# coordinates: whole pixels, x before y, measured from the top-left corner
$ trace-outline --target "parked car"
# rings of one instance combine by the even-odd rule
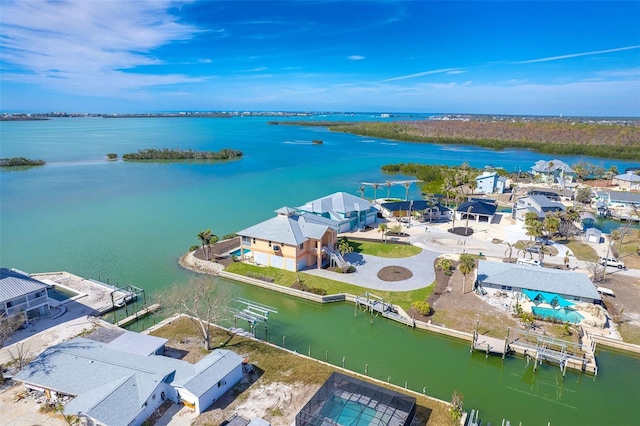
[[[527,251],[531,253],[539,253],[541,249],[541,247],[536,245],[537,246],[534,246],[527,248]]]
[[[612,257],[607,258],[603,257],[600,257],[598,262],[604,266],[609,266],[616,267],[620,269],[624,269],[626,268],[623,262],[616,258]]]

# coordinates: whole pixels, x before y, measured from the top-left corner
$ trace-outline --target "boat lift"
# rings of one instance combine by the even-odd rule
[[[277,309],[273,307],[255,302],[247,299],[240,298],[234,300],[241,305],[237,308],[232,308],[229,310],[233,313],[234,319],[234,326],[237,327],[237,319],[246,320],[249,324],[251,329],[251,334],[255,335],[255,328],[257,323],[265,323],[265,336],[268,336],[268,319],[270,313],[278,313]]]

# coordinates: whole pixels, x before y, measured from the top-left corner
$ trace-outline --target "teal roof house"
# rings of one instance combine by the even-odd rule
[[[375,225],[378,210],[368,201],[362,198],[343,192],[336,192],[336,193],[314,200],[308,202],[298,208],[298,210],[331,219],[338,223],[338,232],[347,232],[364,229],[366,226]]]

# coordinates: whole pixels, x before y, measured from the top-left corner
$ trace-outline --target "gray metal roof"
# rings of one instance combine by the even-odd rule
[[[569,167],[566,163],[562,161],[557,159],[546,161],[548,160],[538,160],[532,168],[533,171],[537,172],[546,173],[550,173],[558,169],[562,170],[566,173],[575,173],[575,171]]]
[[[547,197],[543,195],[530,195],[527,197],[534,202],[544,211],[552,210],[553,209],[563,210],[566,208],[562,203],[551,200]]]
[[[279,214],[278,216],[237,232],[238,235],[251,237],[283,244],[294,245],[298,245],[303,243],[309,239],[321,239],[328,229],[337,229],[337,223],[332,220],[311,214],[304,214],[300,215],[294,214],[290,216]]]
[[[614,177],[614,179],[631,182],[640,182],[640,175],[638,175],[632,172],[628,172],[628,173],[618,175]]]
[[[595,286],[585,274],[577,272],[572,272],[547,268],[534,267],[507,263],[478,260],[477,279],[479,283],[489,283],[493,285],[508,286],[515,288],[549,292],[572,296],[582,297],[597,300],[602,300]]]
[[[7,268],[0,268],[0,303],[19,297],[48,288],[49,286],[35,279]]]
[[[195,365],[179,360],[163,356],[142,356],[108,348],[106,344],[83,338],[75,338],[47,349],[13,378],[19,381],[76,396],[65,408],[67,414],[83,413],[107,425],[128,425],[140,412],[144,404],[164,381],[169,377],[172,385],[186,384],[187,389],[193,388],[199,396],[204,393],[203,388],[208,382],[209,388],[231,371],[232,366],[237,367],[243,359],[229,351],[216,350]]]
[[[597,194],[600,197],[608,196],[612,202],[623,202],[640,203],[640,193],[637,193],[625,191],[598,191]]]
[[[374,206],[370,202],[364,199],[345,192],[336,192],[336,193],[314,200],[310,201],[300,207],[298,209],[316,214],[329,213],[333,218],[336,212],[344,215],[344,213],[355,211],[366,211],[372,208]]]
[[[183,387],[198,397],[202,395],[214,385],[223,379],[237,367],[241,364],[243,360],[240,356],[229,350],[215,350],[196,364],[196,374],[183,384]]]
[[[122,334],[106,344],[107,348],[121,351],[138,355],[146,356],[154,354],[159,349],[167,343],[168,339],[158,337],[144,334],[126,331],[126,332]]]

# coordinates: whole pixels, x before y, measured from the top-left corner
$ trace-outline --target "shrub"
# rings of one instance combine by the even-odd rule
[[[111,160],[116,159],[117,159],[118,155],[119,154],[113,153],[108,153],[107,156],[107,158]]]
[[[412,303],[412,307],[419,313],[422,315],[429,315],[431,312],[431,308],[430,304],[425,301],[417,301]]]
[[[267,282],[272,283],[274,282],[274,278],[272,277],[257,273],[251,272],[250,272],[245,275],[248,277],[260,280]]]
[[[190,245],[189,252],[190,252],[194,251],[200,248],[200,246],[198,245],[192,245],[191,247]]]

